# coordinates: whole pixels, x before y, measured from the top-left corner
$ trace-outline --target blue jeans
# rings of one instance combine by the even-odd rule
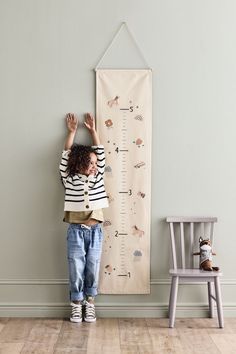
[[[67,233],[67,253],[69,268],[70,299],[72,301],[79,301],[84,299],[86,295],[89,296],[96,296],[97,292],[99,272],[103,235],[100,223],[94,225],[85,227],[83,224],[70,224]]]

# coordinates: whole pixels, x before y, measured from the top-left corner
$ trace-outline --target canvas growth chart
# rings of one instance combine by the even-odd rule
[[[108,294],[145,294],[150,292],[150,208],[151,186],[151,87],[152,75],[151,70],[97,70],[96,82],[97,86],[97,126],[102,143],[105,147],[106,155],[105,183],[109,198],[110,207],[104,210],[105,221],[103,226],[104,234],[103,251],[100,270],[100,292]]]
[[[105,220],[103,224],[104,236],[103,247],[100,270],[99,292],[105,294],[150,294],[150,213],[151,191],[151,133],[152,111],[152,69],[100,69],[96,66],[96,122],[101,141],[105,148],[106,157],[105,184],[109,199],[109,208],[104,209],[104,216]],[[128,33],[146,64],[145,60],[127,25],[124,22],[103,56],[101,61],[122,28],[126,27]]]

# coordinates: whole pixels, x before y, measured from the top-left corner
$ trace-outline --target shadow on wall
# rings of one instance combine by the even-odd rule
[[[169,238],[169,229],[167,223],[165,222],[165,218],[160,218],[157,222],[153,222],[152,229],[151,249],[152,269],[152,279],[165,278],[165,280],[168,276],[170,265],[171,254]]]

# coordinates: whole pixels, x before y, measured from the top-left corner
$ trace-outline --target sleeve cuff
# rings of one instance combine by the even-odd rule
[[[94,149],[99,148],[104,149],[104,146],[100,144],[101,145],[96,145],[90,146]]]
[[[68,156],[71,151],[72,150],[63,150],[62,153],[62,157],[64,157],[68,158]]]

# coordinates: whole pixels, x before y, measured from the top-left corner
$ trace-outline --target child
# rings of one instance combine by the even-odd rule
[[[96,318],[94,302],[94,298],[97,294],[99,270],[103,236],[101,227],[101,223],[104,222],[102,208],[108,207],[108,198],[105,191],[103,178],[105,167],[105,159],[104,148],[100,143],[99,137],[96,131],[94,118],[91,114],[87,113],[84,123],[91,135],[94,145],[92,147],[74,144],[74,139],[78,125],[77,119],[73,113],[68,113],[66,118],[68,133],[65,143],[65,149],[62,154],[62,159],[60,165],[61,178],[65,188],[64,221],[69,223],[67,234],[67,252],[69,268],[70,297],[72,309],[70,320],[73,322],[82,322],[82,306],[84,305],[85,314],[83,319],[87,322],[95,322]]]

